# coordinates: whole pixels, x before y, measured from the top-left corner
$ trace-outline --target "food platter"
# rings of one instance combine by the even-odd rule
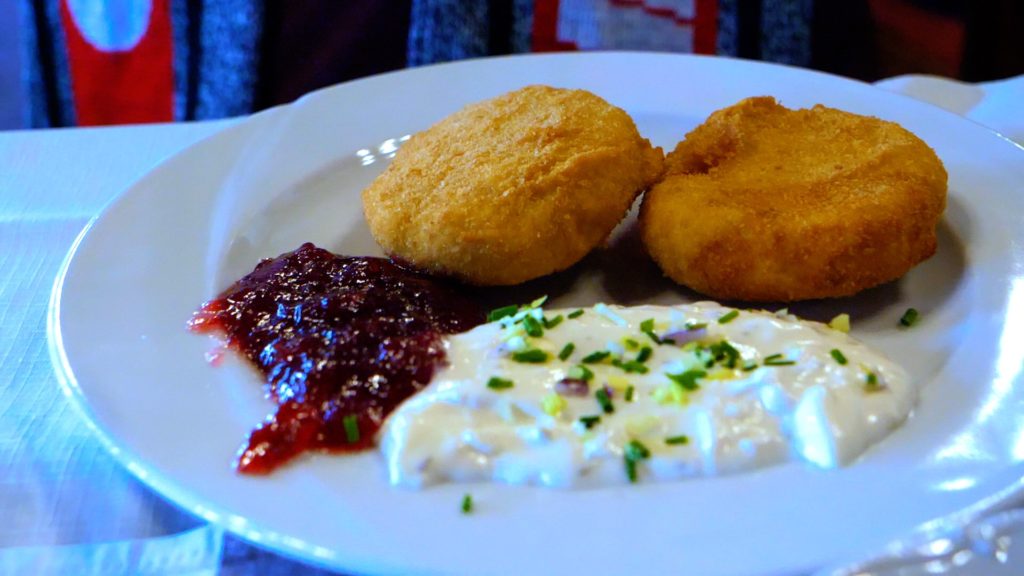
[[[726,59],[631,53],[606,53],[498,58],[422,68],[347,83],[251,117],[166,161],[113,202],[78,238],[55,285],[50,312],[51,352],[67,392],[102,439],[132,473],[180,506],[261,546],[331,568],[370,573],[606,573],[795,574],[863,557],[932,520],[959,525],[1017,492],[1024,469],[1024,434],[1019,417],[1024,374],[1024,309],[1024,150],[981,127],[927,105],[845,79],[790,68]],[[950,174],[950,195],[936,256],[897,281],[850,298],[793,305],[793,312],[820,321],[842,311],[854,317],[854,334],[892,356],[923,384],[922,399],[909,422],[849,467],[827,472],[792,464],[723,478],[582,490],[558,490],[478,484],[440,486],[417,491],[390,488],[378,454],[309,457],[265,478],[239,477],[229,465],[241,439],[269,410],[256,375],[230,356],[216,367],[205,359],[212,343],[184,329],[193,310],[259,261],[311,241],[342,254],[379,255],[362,217],[358,196],[408,136],[464,105],[533,83],[588,89],[630,112],[643,136],[668,149],[713,111],[751,95],[773,95],[788,107],[826,105],[899,122],[933,146]],[[494,295],[517,303],[547,292],[555,305],[677,303],[700,298],[665,281],[641,250],[627,222],[605,247],[569,271]],[[911,305],[923,313],[913,330],[900,329],[898,318]],[[474,515],[462,515],[458,503],[468,491],[477,503]]]

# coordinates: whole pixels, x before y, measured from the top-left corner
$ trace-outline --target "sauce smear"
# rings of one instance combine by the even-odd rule
[[[308,243],[289,253],[259,262],[253,272],[239,280],[217,298],[203,305],[189,322],[191,331],[224,335],[229,347],[244,355],[265,375],[269,397],[278,402],[278,410],[250,435],[235,464],[241,473],[266,474],[306,450],[323,449],[346,452],[370,448],[383,421],[401,402],[428,384],[437,368],[446,362],[443,335],[465,331],[484,321],[483,311],[470,299],[431,278],[405,270],[384,259],[368,257],[341,257]]]

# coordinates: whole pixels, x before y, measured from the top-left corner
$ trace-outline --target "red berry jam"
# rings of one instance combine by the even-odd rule
[[[475,302],[437,280],[399,268],[387,260],[369,257],[341,257],[308,243],[293,252],[261,261],[252,272],[196,311],[189,324],[193,332],[223,334],[229,347],[246,356],[265,375],[269,397],[278,403],[277,411],[251,434],[235,465],[242,474],[266,474],[308,449],[354,452],[372,447],[376,433],[392,409],[429,383],[436,368],[446,362],[442,335],[464,331],[484,321],[484,314]]]

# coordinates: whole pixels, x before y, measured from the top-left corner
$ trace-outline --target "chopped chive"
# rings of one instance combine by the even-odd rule
[[[698,323],[691,321],[687,321],[685,328],[689,331],[705,329],[709,325],[706,323]]]
[[[637,440],[631,440],[626,446],[624,450],[624,459],[627,476],[631,483],[637,482],[637,463],[650,457],[650,453],[649,449]]]
[[[831,349],[830,353],[837,363],[841,365],[846,365],[848,362],[847,358],[843,354],[839,349]]]
[[[531,349],[514,352],[511,357],[513,361],[524,363],[545,363],[548,359],[548,354],[541,350],[533,348],[535,349]]]
[[[593,415],[589,416],[581,416],[578,421],[588,430],[592,428],[600,422],[601,418],[599,415]]]
[[[649,372],[649,368],[641,363],[636,361],[623,361],[619,359],[613,359],[611,363],[615,367],[619,368],[628,373],[637,373],[644,374]]]
[[[568,370],[567,376],[572,379],[582,380],[588,382],[592,380],[595,374],[588,368],[582,365],[577,365]]]
[[[508,379],[504,379],[499,377],[491,377],[486,384],[488,388],[496,390],[502,390],[512,388],[514,385],[513,381]]]
[[[625,391],[624,398],[626,402],[632,402],[634,396],[635,388],[633,385],[629,385]]]
[[[598,363],[604,360],[610,356],[610,352],[605,350],[594,352],[586,356],[581,361],[588,364]]]
[[[700,388],[699,384],[697,382],[698,379],[707,376],[706,372],[702,370],[691,369],[679,374],[665,374],[668,378],[688,391],[694,391]]]
[[[543,328],[540,322],[532,316],[526,315],[522,321],[523,327],[527,334],[532,337],[539,337],[543,336]]]
[[[640,348],[640,343],[636,340],[632,338],[627,337],[623,339],[623,342],[628,349],[634,350]]]
[[[549,320],[545,318],[543,322],[545,328],[550,330],[562,323],[564,319],[563,315],[558,315],[553,318]]]
[[[584,311],[582,309],[578,309],[566,315],[570,319],[574,319],[579,317],[583,315]]]
[[[492,310],[488,313],[487,320],[489,322],[493,322],[502,318],[516,314],[519,307],[515,305],[509,305]]]
[[[638,354],[636,358],[636,362],[643,363],[650,359],[653,353],[653,349],[648,346],[644,346]]]
[[[877,376],[873,371],[868,371],[865,376],[865,387],[870,391],[878,390],[880,387]]]
[[[608,392],[605,388],[599,388],[595,393],[595,397],[604,413],[609,414],[614,412],[614,407],[612,403],[611,398]]]
[[[352,444],[359,442],[360,438],[360,433],[358,423],[357,416],[353,415],[346,415],[342,420],[347,443]]]
[[[665,438],[665,443],[669,445],[684,445],[689,443],[689,439],[687,435],[679,435]]]
[[[655,326],[655,322],[652,317],[641,322],[640,327],[641,332],[647,336],[656,344],[660,345],[667,342],[661,339],[654,331]]]
[[[779,359],[782,357],[778,354],[779,358],[767,358],[763,361],[765,366],[782,366],[795,365],[796,362],[792,360],[787,360]]]
[[[720,362],[724,361],[724,365],[728,368],[735,368],[737,362],[740,358],[740,354],[738,350],[726,341],[724,340],[712,345],[709,350],[712,355],[714,360]]]
[[[642,331],[647,336],[656,344],[660,345],[668,343],[669,344],[673,343],[673,341],[668,339],[662,339],[656,334],[652,331]]]
[[[642,460],[650,457],[650,450],[640,442],[636,440],[631,440],[625,448],[625,455],[629,458],[636,460]]]
[[[575,343],[569,342],[562,348],[558,355],[559,359],[564,361],[571,355],[575,348]]]
[[[528,307],[531,308],[537,308],[543,305],[547,301],[548,297],[546,294],[536,299],[531,302]]]
[[[740,315],[738,310],[733,310],[718,318],[717,322],[720,324],[726,324],[730,322]]]
[[[774,354],[770,355],[764,359],[766,363],[772,361],[783,358],[783,356],[780,352],[780,354]]]
[[[742,371],[747,372],[753,371],[754,370],[758,368],[758,366],[756,362],[751,362],[746,364],[742,367]]]
[[[919,312],[914,308],[908,308],[901,317],[899,322],[902,326],[906,327],[910,327],[914,325],[917,321],[919,317]]]
[[[628,458],[624,458],[624,460],[627,477],[631,483],[636,483],[638,476],[636,468],[636,462]]]
[[[461,503],[461,512],[464,514],[470,514],[473,510],[473,500],[471,495],[467,493],[463,497]]]

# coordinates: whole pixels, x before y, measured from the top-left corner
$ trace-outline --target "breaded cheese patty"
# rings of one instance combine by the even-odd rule
[[[895,123],[820,106],[801,110],[786,109],[770,97],[750,98],[712,114],[706,122],[692,131],[666,159],[667,177],[646,194],[640,212],[641,234],[647,250],[669,278],[714,298],[756,301],[786,301],[845,296],[898,278],[936,251],[936,227],[946,204],[947,174],[935,152],[918,137]]]
[[[574,264],[607,238],[639,193],[661,177],[663,153],[641,137],[628,114],[590,92],[531,85],[493,99],[468,106],[413,137],[401,147],[390,166],[362,193],[365,216],[372,234],[385,252],[425,271],[453,276],[476,285],[511,285],[559,271]]]

